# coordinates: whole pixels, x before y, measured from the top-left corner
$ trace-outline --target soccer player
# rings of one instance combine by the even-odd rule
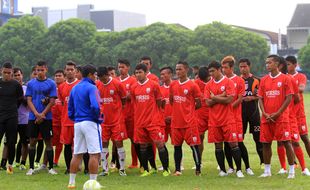
[[[107,66],[109,76],[113,77],[111,78],[116,78],[117,77],[116,72],[116,71],[115,67],[111,66],[109,66],[108,68]]]
[[[128,166],[128,168],[138,168],[138,159],[140,150],[139,148],[139,144],[135,144],[134,141],[134,117],[133,112],[134,114],[133,105],[133,101],[131,98],[130,89],[131,91],[132,86],[136,83],[136,79],[133,77],[129,75],[130,66],[130,62],[128,60],[124,59],[119,59],[118,62],[118,69],[120,74],[119,79],[121,83],[122,83],[126,90],[126,102],[125,106],[123,110],[123,115],[125,122],[126,130],[128,138],[131,140],[131,156],[132,160],[131,165]]]
[[[207,67],[201,67],[198,69],[197,78],[196,80],[195,78],[195,82],[198,86],[202,94],[201,99],[201,108],[200,108],[196,110],[196,114],[198,121],[198,126],[201,144],[199,146],[199,150],[201,157],[201,161],[202,159],[202,157],[204,148],[204,144],[203,142],[205,137],[205,133],[208,129],[208,128],[209,108],[204,100],[203,96],[205,88],[205,86],[210,79],[209,73]],[[202,168],[202,163],[201,166]]]
[[[208,143],[215,143],[215,153],[218,164],[220,168],[219,176],[227,176],[225,165],[225,160],[223,148],[223,142],[228,142],[231,148],[232,157],[233,157],[236,164],[237,170],[236,174],[238,178],[243,178],[244,176],[241,170],[241,154],[240,150],[238,146],[238,141],[236,129],[235,125],[236,125],[233,111],[232,104],[235,94],[235,87],[233,81],[224,76],[221,71],[221,64],[213,60],[208,66],[209,73],[212,78],[206,85],[205,90],[205,94],[206,102],[209,107],[208,138]]]
[[[261,127],[261,133],[260,140],[263,144],[263,152],[265,168],[264,173],[259,177],[267,177],[271,176],[271,160],[272,152],[271,145],[273,140],[279,141],[283,143],[285,147],[289,164],[289,173],[288,178],[290,179],[295,177],[294,164],[294,154],[291,142],[291,134],[289,120],[289,109],[287,109],[292,99],[292,85],[290,80],[288,76],[280,72],[278,67],[280,61],[280,57],[276,55],[269,55],[266,60],[266,67],[269,73],[269,74],[262,78],[258,92],[259,100],[259,104],[262,112]]]
[[[46,61],[39,61],[36,66],[37,78],[32,80],[28,83],[26,92],[27,102],[29,107],[31,111],[29,115],[30,144],[29,149],[29,156],[30,168],[26,174],[27,175],[34,175],[34,160],[35,156],[37,139],[39,134],[41,134],[46,146],[46,152],[49,164],[49,174],[54,175],[58,173],[53,169],[53,161],[54,155],[51,138],[53,134],[52,129],[52,119],[51,108],[54,104],[57,97],[56,85],[54,81],[48,78],[47,78],[46,74],[48,70]]]
[[[147,78],[156,82],[159,83],[159,79],[156,75],[151,73],[150,71],[152,67],[153,63],[151,58],[147,56],[145,56],[140,59],[140,63],[145,64],[147,67]]]
[[[70,177],[68,187],[70,189],[76,188],[75,182],[76,174],[78,170],[84,154],[88,152],[89,154],[89,174],[90,180],[96,180],[97,178],[98,168],[100,156],[102,149],[101,134],[101,130],[100,123],[102,122],[102,118],[100,118],[100,98],[98,90],[95,85],[96,77],[96,68],[92,65],[87,65],[82,68],[82,74],[83,78],[82,81],[72,88],[69,99],[68,108],[68,115],[71,120],[74,121],[74,150],[73,157],[71,161],[70,170]]]
[[[102,113],[106,116],[103,123],[101,124],[102,130],[102,143],[103,148],[101,156],[102,161],[103,161],[102,165],[103,169],[102,175],[104,176],[109,174],[108,172],[109,140],[111,139],[115,145],[117,149],[118,157],[120,165],[119,174],[121,176],[126,176],[125,167],[125,156],[126,158],[125,150],[123,146],[123,140],[127,138],[126,130],[123,126],[124,122],[122,111],[126,101],[126,91],[124,86],[116,79],[109,75],[107,67],[99,67],[97,70],[99,80],[96,84],[101,98],[101,107]]]
[[[67,61],[66,65],[64,70],[66,78],[66,81],[60,85],[59,85],[58,89],[58,93],[59,99],[62,103],[63,105],[62,110],[61,125],[61,129],[60,140],[63,145],[64,143],[64,156],[67,169],[66,168],[65,174],[68,174],[70,170],[70,164],[72,157],[72,150],[74,135],[74,125],[73,121],[69,119],[68,112],[68,104],[70,93],[73,87],[79,83],[80,81],[75,77],[76,75],[76,64],[72,61]]]
[[[18,108],[23,98],[23,89],[21,85],[17,81],[13,79],[13,65],[9,62],[5,62],[2,66],[1,72],[2,76],[0,80],[0,144],[5,133],[8,155],[8,161],[7,174],[13,174],[13,169],[12,165],[15,157],[15,145],[17,140],[18,114]]]
[[[263,149],[262,144],[260,141],[260,114],[258,104],[258,98],[257,93],[259,86],[259,79],[252,74],[251,74],[250,70],[251,64],[250,60],[246,58],[243,58],[239,60],[239,68],[241,75],[242,78],[245,82],[245,93],[242,100],[242,114],[243,132],[243,136],[245,135],[247,130],[248,125],[249,123],[249,131],[252,135],[254,141],[256,145],[256,151],[260,159],[260,165],[263,165]]]
[[[201,143],[199,135],[197,119],[195,116],[195,109],[201,108],[201,93],[198,86],[194,82],[189,79],[187,75],[189,70],[189,66],[187,62],[183,61],[179,61],[176,65],[176,74],[179,80],[173,81],[170,87],[170,102],[172,106],[171,136],[171,141],[174,147],[175,171],[174,175],[178,176],[182,175],[181,171],[182,149],[182,145],[184,140],[191,148],[193,153],[193,157],[195,162],[196,170],[195,174],[200,177],[201,173],[201,157],[200,152],[198,146]]]
[[[62,103],[59,99],[59,96],[56,97],[58,97],[55,101],[55,105],[51,108],[52,114],[52,126],[53,130],[52,145],[55,146],[54,166],[58,166],[58,162],[63,148],[63,144],[60,142],[61,124],[61,117],[63,117],[62,112],[63,108],[63,104]],[[58,88],[64,81],[65,83],[65,75],[63,70],[56,70],[54,74],[54,80],[57,86],[57,90],[58,92]]]
[[[76,71],[75,78],[79,79],[77,80],[82,80],[83,76],[82,75],[82,66],[78,66],[80,65],[76,66]]]
[[[196,65],[192,67],[192,71],[193,77],[194,80],[198,78],[199,66]]]
[[[134,103],[134,122],[135,126],[134,131],[134,137],[135,143],[140,143],[140,160],[143,167],[144,171],[141,175],[142,177],[151,175],[153,173],[158,171],[153,168],[150,172],[148,166],[148,157],[150,157],[148,149],[152,149],[152,143],[155,143],[158,149],[159,155],[162,165],[164,169],[163,176],[170,176],[169,163],[169,158],[167,149],[164,142],[160,127],[164,125],[164,121],[160,121],[159,113],[160,114],[162,96],[161,95],[159,85],[155,82],[147,78],[147,68],[145,64],[138,64],[135,69],[135,74],[138,81],[131,89],[131,96]]]
[[[310,157],[310,141],[308,135],[308,127],[306,122],[306,118],[304,104],[304,99],[303,94],[306,87],[307,79],[306,75],[303,74],[296,71],[297,65],[297,60],[295,56],[286,56],[286,61],[288,65],[288,73],[293,76],[296,80],[298,85],[300,101],[298,105],[297,106],[297,121],[299,129],[299,133],[302,140],[304,144],[309,157]]]
[[[222,66],[222,70],[225,76],[231,80],[233,81],[235,88],[235,95],[232,103],[233,112],[236,124],[236,129],[238,140],[238,146],[240,150],[241,154],[241,157],[245,165],[247,175],[254,175],[254,174],[250,167],[249,160],[248,152],[246,147],[243,142],[243,134],[242,113],[242,102],[243,96],[245,92],[245,83],[243,79],[235,74],[234,71],[235,60],[233,56],[225,56],[221,62]],[[226,159],[230,161],[229,166],[230,164],[230,167],[227,173],[231,173],[235,171],[234,170],[232,166],[232,159],[231,150],[229,145],[230,144],[226,142],[224,146],[224,148]]]
[[[24,97],[18,109],[18,125],[17,129],[19,134],[19,141],[16,150],[16,167],[19,167],[20,170],[25,170],[26,168],[26,161],[28,153],[28,148],[29,138],[27,137],[28,129],[28,123],[29,111],[30,111],[27,105],[27,101],[26,97]],[[14,75],[14,79],[18,81],[22,86],[23,90],[23,95],[24,93],[25,95],[27,86],[23,84],[23,73],[21,69],[19,68],[15,68],[13,69]]]

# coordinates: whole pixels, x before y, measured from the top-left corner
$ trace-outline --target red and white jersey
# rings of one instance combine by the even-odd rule
[[[170,96],[172,101],[172,120],[171,127],[174,128],[186,128],[194,126],[197,124],[197,119],[195,116],[195,99],[200,99],[201,97],[201,93],[197,84],[195,84],[192,80],[188,79],[186,81],[181,83],[179,80],[175,81],[172,82],[170,86]]]
[[[154,82],[159,83],[159,78],[154,74],[150,72],[148,73],[147,74],[147,78],[149,78],[151,80],[156,81]]]
[[[296,124],[297,127],[297,113],[299,106],[300,103],[295,104],[294,99],[294,97],[293,97],[290,104],[288,108],[289,110],[289,122],[292,123]],[[297,81],[293,76],[289,75],[288,75],[290,79],[292,86],[293,94],[295,95],[299,95],[299,90],[298,86]]]
[[[240,77],[236,75],[235,75],[230,78],[229,79],[233,81],[235,89],[235,95],[233,101],[233,102],[237,100],[239,95],[241,95],[242,98],[245,94],[245,81]],[[235,108],[233,108],[233,112],[235,117],[235,121],[239,123],[242,122],[242,105],[241,103]]]
[[[207,117],[208,119],[209,115],[209,108],[206,103],[205,100],[204,95],[205,87],[207,83],[206,83],[198,78],[194,81],[198,86],[201,92],[201,108],[197,109],[196,112],[198,115],[198,116],[202,118],[203,117]]]
[[[172,111],[172,106],[171,106],[169,98],[170,98],[170,91],[169,93],[170,89],[170,85],[168,86],[164,84],[161,87],[160,85],[160,89],[162,96],[162,98],[165,102],[164,115],[165,119],[167,117],[171,117]]]
[[[143,83],[138,82],[132,86],[131,92],[132,98],[134,105],[134,123],[135,127],[139,128],[143,128],[156,125],[165,126],[164,121],[159,121],[160,115],[160,111],[157,105],[157,100],[162,100],[162,96],[160,90],[159,84],[147,78],[147,80]]]
[[[121,77],[118,77],[118,79],[124,87],[126,91],[126,97],[131,96],[130,92],[133,85],[137,82],[135,77],[128,75],[129,76],[124,79],[121,79]],[[125,106],[123,110],[123,114],[125,118],[128,118],[133,119],[134,115],[133,104],[131,98],[129,99],[127,99]]]
[[[296,73],[292,75],[296,81],[298,88],[301,84],[302,85],[306,86],[307,80],[307,79],[306,75],[302,74],[303,73],[296,72]],[[299,93],[300,99],[300,103],[298,105],[298,117],[302,118],[306,117],[305,115],[304,100],[303,93]]]
[[[209,108],[209,127],[221,127],[227,125],[236,123],[235,122],[235,118],[231,104],[220,104],[218,103]],[[211,79],[206,85],[204,93],[206,99],[211,99],[211,92],[215,95],[220,95],[225,93],[227,97],[228,96],[235,96],[235,87],[233,81],[224,76],[223,77],[223,78],[218,81]]]
[[[292,88],[292,84],[290,79],[289,76],[285,75],[286,74],[279,73],[277,76],[273,77],[269,74],[262,78],[258,92],[258,96],[263,99],[264,109],[267,114],[271,114],[277,112],[284,102],[286,97],[286,96],[294,94],[293,93]],[[278,118],[275,122],[289,122],[289,111],[287,108]],[[266,117],[262,116],[262,123],[267,123]]]
[[[109,81],[105,84],[100,81],[96,81],[96,85],[99,91],[100,96],[101,100],[101,111],[104,115],[104,120],[102,124],[104,126],[115,126],[119,124],[122,118],[122,99],[127,97],[126,96],[126,91],[124,86],[119,81],[114,78],[110,77]]]
[[[70,94],[71,91],[74,86],[80,82],[78,79],[75,79],[73,82],[69,83],[67,81],[61,84],[58,89],[59,100],[62,102],[63,106],[61,122],[62,126],[69,126],[73,127],[74,126],[74,122],[73,121],[69,119],[68,114],[68,105]]]
[[[52,117],[52,125],[55,126],[61,126],[61,119],[62,115],[63,107],[61,100],[59,99],[58,90],[58,86],[57,88],[57,99],[55,99],[55,104],[51,107]]]

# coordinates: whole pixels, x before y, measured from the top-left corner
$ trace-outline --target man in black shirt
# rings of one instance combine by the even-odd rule
[[[19,105],[23,97],[23,90],[21,85],[17,81],[13,79],[13,65],[9,62],[5,62],[2,67],[2,79],[0,79],[0,143],[5,133],[6,138],[6,142],[8,147],[8,162],[9,164],[7,168],[7,174],[13,174],[12,165],[14,160],[15,154],[15,146],[17,138],[18,109]]]

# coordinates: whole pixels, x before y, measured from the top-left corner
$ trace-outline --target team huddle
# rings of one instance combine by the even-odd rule
[[[160,69],[160,78],[150,72],[153,63],[150,57],[142,57],[134,69],[134,75],[130,76],[130,62],[125,59],[118,60],[118,76],[113,67],[101,66],[97,68],[92,65],[78,66],[72,61],[68,61],[63,70],[54,71],[54,80],[47,78],[48,67],[46,61],[39,61],[33,69],[32,78],[27,84],[23,84],[23,71],[19,68],[14,68],[10,62],[5,62],[2,67],[0,83],[0,142],[5,136],[1,167],[9,174],[13,174],[13,166],[17,165],[22,170],[26,170],[26,159],[29,154],[29,168],[26,175],[33,175],[44,169],[51,175],[58,174],[55,170],[64,145],[64,155],[66,167],[66,174],[70,175],[68,188],[72,189],[76,188],[75,181],[76,174],[84,160],[84,173],[89,174],[90,180],[97,180],[97,174],[108,177],[110,168],[117,168],[120,176],[126,176],[126,153],[122,142],[128,138],[131,143],[131,163],[128,168],[140,168],[141,178],[158,173],[161,169],[163,176],[181,176],[183,171],[182,160],[183,154],[182,147],[184,140],[191,149],[194,163],[195,174],[200,177],[201,173],[205,134],[207,133],[207,142],[215,144],[215,156],[218,164],[219,176],[235,173],[238,178],[244,178],[244,172],[248,175],[255,175],[250,166],[248,152],[243,140],[248,128],[253,137],[261,165],[265,171],[260,177],[271,177],[271,141],[277,141],[277,151],[281,167],[278,174],[288,174],[288,178],[295,178],[295,156],[299,162],[303,175],[310,176],[299,141],[301,138],[310,157],[310,146],[303,99],[307,79],[305,75],[296,71],[297,61],[293,55],[283,58],[272,54],[266,58],[266,69],[270,73],[260,79],[250,73],[251,61],[245,58],[236,62],[233,56],[226,56],[219,62],[215,61],[194,70],[194,79],[189,78],[190,67],[186,61],[178,61],[174,69],[168,66]],[[169,166],[169,154],[166,145],[169,139],[174,147],[173,153],[175,168],[172,175]],[[157,151],[162,165],[159,169],[156,165]],[[112,158],[109,164],[109,142],[112,146]],[[241,76],[234,74],[234,68],[237,63]],[[17,139],[19,133],[19,146],[15,147]],[[38,164],[43,153],[43,164]],[[245,171],[240,167],[244,161]],[[290,167],[286,168],[286,157]],[[225,158],[229,167],[225,168]],[[43,141],[46,147],[43,152]]]

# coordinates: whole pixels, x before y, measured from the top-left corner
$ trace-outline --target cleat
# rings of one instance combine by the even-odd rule
[[[181,176],[182,174],[182,172],[178,171],[174,171],[176,172],[172,175],[177,176]]]
[[[39,165],[41,166],[33,171],[37,172],[35,173],[40,172],[46,170],[47,170],[47,169],[46,165],[42,164],[43,165]]]
[[[159,166],[161,167],[158,167],[158,171],[163,171],[163,169],[164,171],[163,166]]]
[[[282,168],[281,168],[278,173],[279,175],[286,174],[287,174],[287,170],[286,170]]]
[[[146,177],[151,175],[148,171],[144,171],[140,176],[141,177]]]
[[[128,166],[128,169],[132,169],[139,168],[139,166],[137,165],[132,165],[132,164]]]
[[[49,169],[48,173],[52,175],[57,175],[58,174],[57,171],[52,168],[50,169]]]
[[[229,174],[221,170],[220,171],[218,175],[221,177],[229,176],[227,175]]]
[[[261,178],[271,177],[271,173],[263,173],[263,174],[258,177]]]
[[[20,163],[16,163],[18,162],[15,163],[11,166],[14,168],[18,168],[20,165]]]
[[[308,168],[306,168],[302,171],[302,175],[306,176],[310,176],[310,172],[309,172]]]
[[[250,169],[252,168],[250,168],[246,169],[246,171],[247,175],[254,176],[254,172]]]
[[[119,170],[119,175],[122,176],[127,176],[126,172],[124,171],[126,170]]]
[[[229,168],[227,172],[227,174],[231,174],[235,172],[236,171],[232,168]]]
[[[218,164],[217,169],[218,171],[222,171],[221,170],[219,166]]]
[[[289,173],[287,179],[294,179],[295,177],[295,173]]]
[[[158,170],[153,168],[151,168],[149,172],[151,175],[154,175],[158,173]]]
[[[35,162],[34,165],[35,168],[40,168],[41,166],[42,165],[38,162]]]
[[[68,184],[67,188],[70,189],[75,189],[76,188],[75,184]]]
[[[260,169],[264,170],[265,166],[264,163],[261,163],[260,165]]]
[[[29,176],[35,174],[35,171],[34,170],[30,168],[27,172],[26,175]]]
[[[144,172],[144,168],[142,167],[140,167],[140,171],[138,171],[142,174]]]
[[[25,165],[21,164],[19,167],[19,170],[26,170],[27,169]]]
[[[195,171],[195,175],[197,176],[201,176],[201,171]]]
[[[241,170],[240,170],[236,172],[237,177],[240,178],[244,178],[244,176]]]
[[[110,175],[109,171],[107,171],[103,170],[99,175],[100,176],[109,176]]]
[[[180,168],[182,172],[183,170],[184,172],[184,168],[182,164]]]
[[[5,166],[1,166],[0,170],[7,170],[7,167]]]
[[[7,168],[6,173],[10,175],[14,174],[13,173],[13,168],[10,164]]]
[[[169,169],[164,171],[163,172],[163,176],[166,177],[170,176],[171,172]]]

